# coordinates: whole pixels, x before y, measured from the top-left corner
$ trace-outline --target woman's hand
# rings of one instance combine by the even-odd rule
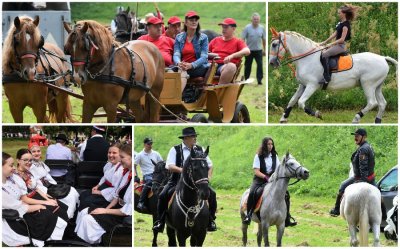
[[[56,200],[52,199],[44,201],[44,205],[54,206],[58,206],[58,204]]]
[[[89,214],[107,214],[107,210],[109,209],[103,208],[98,208],[94,210]]]
[[[95,191],[97,191],[99,186],[97,185],[92,188],[92,193]]]
[[[179,64],[178,62],[178,67],[185,71],[192,69],[193,67],[191,63],[184,62],[180,62]]]
[[[40,213],[40,210],[45,209],[47,208],[43,205],[37,204],[39,205],[32,205],[32,208],[33,206],[32,212],[39,211]]]
[[[96,189],[97,190],[92,190],[92,194],[101,195],[101,191],[100,191]]]

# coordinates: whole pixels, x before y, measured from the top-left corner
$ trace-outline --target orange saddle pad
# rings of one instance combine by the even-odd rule
[[[258,198],[253,214],[254,213],[255,213],[259,211],[261,206],[262,200],[263,200],[262,195]],[[247,211],[247,204],[249,193],[247,193],[245,197],[245,202],[242,204],[241,209],[243,212]]]
[[[335,68],[331,68],[331,72],[338,72],[350,70],[353,66],[353,62],[352,57],[351,55],[347,55],[345,56],[340,56],[337,63],[337,67]]]
[[[134,190],[135,194],[139,195],[140,196],[142,192],[144,186],[144,182],[142,180],[140,184],[136,182],[134,182]],[[148,198],[151,198],[153,195],[153,193],[151,189],[148,193]]]

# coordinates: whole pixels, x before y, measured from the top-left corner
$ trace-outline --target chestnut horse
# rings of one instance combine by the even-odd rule
[[[76,83],[81,86],[84,95],[83,106],[83,113],[82,122],[87,123],[92,121],[93,116],[97,109],[103,107],[107,115],[107,123],[115,122],[117,114],[117,108],[119,103],[125,103],[135,116],[135,122],[157,122],[159,118],[160,105],[154,99],[158,100],[164,83],[164,59],[156,46],[146,41],[131,41],[122,45],[118,42],[114,41],[110,31],[95,21],[90,20],[78,21],[72,29],[66,22],[63,26],[69,35],[63,50],[71,56],[71,62],[73,65],[73,77]],[[143,96],[145,96],[144,111],[140,101]]]
[[[66,62],[59,59],[64,57],[64,53],[55,45],[48,43],[44,43],[44,39],[41,35],[38,27],[39,23],[39,16],[36,16],[34,20],[26,16],[14,18],[14,25],[11,26],[4,41],[3,50],[3,85],[5,94],[9,101],[9,107],[15,123],[23,123],[23,109],[28,106],[31,107],[38,123],[49,122],[72,122],[74,121],[71,115],[71,105],[69,97],[66,93],[50,90],[44,83],[34,82],[36,75],[42,75],[47,76],[64,73],[68,71],[68,66]],[[64,84],[65,77],[61,77],[54,82],[58,87]],[[57,56],[47,54],[40,49],[44,48]],[[46,116],[46,103],[49,107],[49,117]]]

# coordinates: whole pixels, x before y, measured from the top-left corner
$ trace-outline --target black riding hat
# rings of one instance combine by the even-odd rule
[[[367,134],[366,130],[363,128],[359,128],[354,132],[350,134],[353,135],[357,135],[366,136]]]
[[[183,139],[185,137],[192,136],[196,136],[200,134],[197,134],[194,128],[195,127],[186,127],[188,128],[184,128],[182,131],[182,135],[177,138]]]
[[[55,138],[55,140],[61,140],[65,141],[66,144],[70,143],[69,142],[68,138],[67,137],[64,133],[59,133]]]

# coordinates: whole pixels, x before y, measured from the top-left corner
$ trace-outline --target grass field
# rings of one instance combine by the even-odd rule
[[[286,228],[285,230],[282,244],[286,247],[308,246],[317,247],[345,247],[349,246],[349,236],[346,222],[342,218],[329,216],[328,213],[334,202],[334,198],[321,198],[291,195],[291,201],[292,205],[291,209],[292,216],[297,219],[298,225],[294,227]],[[241,223],[239,211],[239,204],[241,196],[241,191],[236,191],[216,190],[218,204],[217,217],[216,221],[218,228],[217,232],[208,233],[203,246],[210,247],[238,247],[242,246],[242,242]],[[151,246],[152,234],[152,220],[151,216],[134,212],[134,247],[147,247]],[[248,233],[248,246],[253,247],[257,247],[256,235],[251,224]],[[165,233],[158,236],[158,245],[164,247],[168,245],[167,235]],[[382,246],[396,247],[397,243],[393,241],[387,241],[382,233],[380,240]],[[276,246],[276,227],[270,229],[270,240],[271,246]],[[289,187],[289,191],[304,183],[300,182],[296,185]],[[372,233],[369,237],[370,245],[372,242]]]
[[[233,9],[230,3],[195,3],[191,2],[181,3],[157,3],[160,10],[165,14],[166,18],[173,15],[183,17],[188,10],[196,10],[201,17],[200,22],[202,29],[210,29],[219,32],[222,30],[217,24],[226,17],[232,17],[238,22],[238,27],[235,34],[239,37],[243,29],[250,21],[251,16],[253,12],[258,12],[261,16],[261,22],[265,23],[266,3],[236,3]],[[72,20],[86,20],[90,19],[98,21],[105,25],[109,25],[115,14],[116,7],[121,5],[125,7],[129,4],[131,9],[136,10],[136,3],[107,3],[71,2],[71,10]],[[244,87],[239,100],[246,105],[249,110],[251,121],[253,123],[266,123],[266,117],[265,113],[266,107],[266,99],[265,95],[266,91],[266,81],[264,77],[262,86],[257,86],[257,80],[254,84]],[[3,110],[2,114],[4,123],[14,123],[9,108],[8,101],[3,92],[2,98]],[[73,114],[75,119],[80,122],[82,110],[82,100],[71,98]],[[149,12],[155,12],[155,6],[153,2],[139,3],[139,16],[143,16]],[[35,123],[36,119],[32,111],[29,107],[24,110],[24,123]],[[252,73],[250,77],[255,78],[256,66],[254,61],[252,68]],[[97,118],[92,122],[97,122],[102,123],[106,122],[106,118]],[[80,89],[73,87],[75,92],[80,93]],[[265,71],[265,56],[262,64]],[[240,76],[243,75],[243,68]]]
[[[322,120],[308,115],[303,111],[296,107],[292,111],[290,116],[288,119],[288,123],[298,123],[321,124],[338,123],[351,124],[353,118],[357,111],[353,110],[340,110],[334,111],[322,110]],[[386,111],[383,117],[382,122],[388,124],[397,124],[398,120],[398,112],[390,111]],[[268,112],[268,123],[278,123],[281,117],[284,110],[276,111],[269,109]],[[365,115],[361,120],[361,124],[375,123],[376,110],[373,110]]]

